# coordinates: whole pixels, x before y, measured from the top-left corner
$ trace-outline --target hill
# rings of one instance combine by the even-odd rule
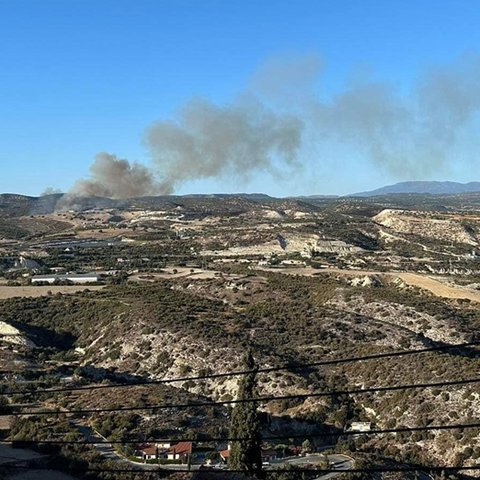
[[[408,194],[412,193],[417,194],[448,195],[452,195],[477,192],[480,192],[480,182],[461,183],[446,181],[442,182],[438,181],[408,181],[382,187],[374,190],[352,194],[349,196],[360,197],[365,197],[385,195],[396,194]]]

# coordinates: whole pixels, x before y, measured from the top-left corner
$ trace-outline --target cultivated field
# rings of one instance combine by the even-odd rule
[[[83,285],[75,286],[11,286],[0,285],[0,299],[5,299],[17,297],[39,297],[57,293],[66,294],[70,294],[86,290],[99,290],[105,287],[101,285],[93,286],[85,286]]]

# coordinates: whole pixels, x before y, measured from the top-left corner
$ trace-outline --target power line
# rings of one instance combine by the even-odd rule
[[[262,473],[269,475],[280,473],[310,473],[314,474],[347,472],[354,473],[376,473],[399,472],[428,472],[435,473],[448,472],[471,471],[480,470],[480,464],[470,466],[413,466],[397,467],[391,466],[363,468],[326,468],[317,469],[313,468],[275,468],[267,470],[262,470]],[[186,470],[178,470],[162,468],[142,469],[131,469],[121,468],[117,469],[111,468],[85,468],[81,472],[102,473],[120,473],[154,475],[162,474],[171,475],[181,473],[188,473],[193,475],[199,473],[217,473],[221,474],[236,473],[246,473],[241,470],[218,469]],[[17,470],[55,470],[55,467],[35,466],[15,465],[1,464],[2,468]]]
[[[429,347],[422,349],[408,350],[393,352],[387,352],[356,357],[351,357],[299,364],[290,364],[281,366],[221,373],[166,379],[138,381],[126,383],[87,386],[37,389],[33,391],[0,391],[0,396],[11,395],[35,395],[43,393],[60,393],[77,391],[132,387],[146,385],[156,385],[183,382],[205,380],[245,375],[253,373],[270,373],[280,371],[300,370],[310,368],[335,365],[379,359],[405,356],[470,347],[480,345],[480,341],[475,341],[466,343],[451,345],[444,345]],[[475,351],[478,356],[479,352]]]
[[[379,393],[412,389],[429,388],[466,385],[480,382],[480,378],[467,379],[443,382],[428,383],[393,386],[374,387],[365,389],[342,390],[301,394],[294,394],[279,396],[266,396],[254,398],[238,399],[219,401],[214,401],[192,402],[177,404],[173,403],[167,404],[137,406],[94,409],[63,410],[19,412],[24,415],[51,415],[74,414],[101,413],[113,412],[174,409],[182,409],[198,407],[210,407],[220,405],[232,405],[250,403],[260,403],[272,401],[290,400],[294,400],[332,396],[353,395],[358,395],[370,393]],[[10,413],[0,413],[0,417],[12,415],[11,411]]]
[[[301,434],[270,435],[262,436],[262,441],[273,440],[316,438],[326,438],[348,436],[411,433],[425,431],[440,431],[462,429],[480,428],[480,423],[470,423],[468,424],[438,425],[434,425],[422,427],[405,427],[386,429],[376,429],[363,432],[353,431],[331,432],[312,432]],[[83,444],[91,445],[108,444],[112,445],[119,444],[125,444],[159,443],[192,442],[200,443],[219,442],[231,442],[247,440],[250,437],[210,437],[201,439],[193,437],[182,437],[184,438],[168,439],[164,438],[141,441],[137,440],[112,441],[104,440],[99,441],[91,440],[20,440],[0,440],[0,444],[16,444],[21,445],[34,444],[52,444],[56,445]]]

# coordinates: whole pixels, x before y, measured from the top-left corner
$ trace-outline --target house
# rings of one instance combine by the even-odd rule
[[[158,449],[156,445],[152,444],[147,444],[140,446],[136,453],[135,456],[142,458],[144,460],[152,460],[157,459],[158,455]]]
[[[292,259],[286,259],[281,261],[281,265],[288,267],[305,267],[306,265],[305,261]]]
[[[55,274],[61,274],[65,273],[65,268],[63,267],[51,267],[49,270]]]
[[[230,449],[226,449],[228,450],[223,450],[219,452],[219,454],[223,462],[228,462],[228,460],[230,456]]]
[[[163,458],[167,458],[167,452],[171,445],[169,442],[159,442],[154,444],[152,443],[140,445],[135,452],[135,456],[141,458],[145,461],[148,460],[153,460]]]
[[[352,422],[352,423],[349,429],[347,429],[348,431],[357,432],[367,432],[371,431],[373,425],[369,422]]]
[[[192,442],[179,442],[179,443],[170,447],[167,452],[167,458],[170,460],[177,460],[186,461],[191,454],[193,450],[193,446]]]
[[[172,445],[172,443],[167,441],[161,441],[161,440],[156,442],[156,445],[159,450],[168,450]]]

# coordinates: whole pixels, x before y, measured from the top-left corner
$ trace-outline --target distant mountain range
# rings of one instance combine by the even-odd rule
[[[446,181],[408,181],[386,186],[373,190],[365,192],[356,193],[348,196],[362,197],[366,197],[395,194],[421,194],[444,195],[464,194],[465,193],[480,192],[480,182],[461,183]]]
[[[12,217],[49,214],[59,208],[64,209],[84,210],[95,208],[106,208],[165,209],[177,207],[204,213],[209,212],[228,211],[232,213],[239,213],[254,207],[275,205],[279,208],[289,209],[309,205],[316,205],[354,197],[385,197],[377,201],[386,202],[388,196],[394,195],[393,201],[397,202],[402,195],[404,200],[408,203],[410,196],[423,194],[429,196],[439,195],[448,196],[476,193],[480,193],[480,182],[472,182],[464,184],[455,182],[421,181],[410,181],[387,186],[370,191],[357,193],[341,197],[333,195],[319,195],[278,198],[259,193],[171,195],[153,196],[125,199],[114,199],[99,197],[74,198],[64,204],[63,194],[54,194],[36,197],[14,194],[0,194],[0,217]]]

